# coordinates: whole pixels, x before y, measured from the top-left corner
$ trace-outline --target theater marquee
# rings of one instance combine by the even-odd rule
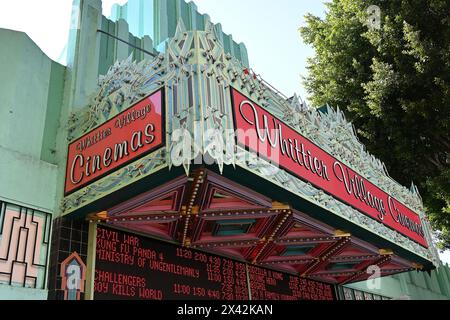
[[[423,246],[428,247],[419,215],[382,190],[301,135],[290,127],[236,90],[232,89],[233,108],[237,143],[246,149],[255,153],[294,175],[316,186],[358,210],[408,237]]]
[[[163,145],[165,132],[163,115],[164,111],[164,91],[161,89],[124,111],[89,133],[73,142],[69,146],[66,173],[65,192],[66,196],[78,190],[124,166],[148,154]]]

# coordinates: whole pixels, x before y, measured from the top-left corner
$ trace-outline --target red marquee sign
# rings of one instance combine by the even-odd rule
[[[252,101],[234,89],[232,89],[232,93],[237,143],[247,149],[256,153],[294,175],[316,186],[360,211],[408,237],[423,246],[428,248],[419,216],[413,211],[323,150]]]
[[[72,193],[124,166],[148,154],[163,145],[165,132],[163,116],[164,110],[164,93],[161,89],[136,104],[84,136],[73,142],[69,146],[66,172],[65,195]]]

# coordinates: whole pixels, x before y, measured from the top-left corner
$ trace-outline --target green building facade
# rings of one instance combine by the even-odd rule
[[[158,72],[165,66],[181,79],[183,72],[195,74],[215,73],[217,69],[226,70],[233,78],[233,70],[240,68],[241,72],[248,73],[249,63],[245,45],[236,43],[231,36],[224,33],[220,24],[212,24],[208,16],[199,13],[195,4],[181,0],[131,0],[123,6],[115,5],[110,18],[102,16],[102,0],[74,0],[74,6],[80,9],[74,19],[67,48],[67,67],[50,60],[26,34],[0,28],[0,154],[0,299],[64,299],[64,293],[61,289],[63,278],[60,274],[61,262],[75,251],[89,267],[89,247],[92,243],[90,227],[77,220],[66,220],[67,213],[81,207],[85,198],[90,197],[88,189],[65,198],[64,191],[68,142],[86,132],[84,126],[95,127],[131,105],[126,103],[119,108],[114,101],[108,111],[95,114],[88,110],[105,96],[117,98],[113,94],[119,87],[133,95],[136,74],[142,71],[141,77],[157,78],[166,83],[166,90],[171,91],[177,83],[165,77],[170,75]],[[378,289],[366,281],[337,287],[342,299],[374,299],[378,297],[393,299],[450,299],[450,268],[438,261],[433,244],[429,251],[436,269],[429,271],[411,271],[381,278]],[[198,47],[209,41],[219,42],[211,46],[214,56],[220,50],[224,51],[223,60],[215,61],[201,55],[185,58],[197,61],[180,65],[179,57],[194,49],[183,46],[183,33]],[[274,92],[266,107],[274,113],[280,112],[274,105],[287,103]],[[179,99],[189,100],[189,88],[180,85]],[[162,85],[151,83],[146,89],[149,93]],[[242,88],[246,87],[245,76],[234,74],[238,81],[243,81]],[[203,102],[203,89],[198,89],[197,98]],[[203,80],[191,80],[200,88],[204,86]],[[201,70],[201,63],[212,66],[209,70]],[[169,105],[177,105],[170,94]],[[177,166],[186,169],[186,163],[182,162]],[[93,278],[87,271],[86,282]],[[189,65],[193,66],[191,70],[184,70]],[[156,74],[149,75],[151,68]]]

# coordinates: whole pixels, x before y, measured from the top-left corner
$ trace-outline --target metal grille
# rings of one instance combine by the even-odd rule
[[[45,289],[46,285],[47,262],[48,260],[51,225],[51,214],[1,201],[0,202],[0,284],[39,289]]]

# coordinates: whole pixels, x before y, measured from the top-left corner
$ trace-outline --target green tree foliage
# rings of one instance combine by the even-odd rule
[[[450,143],[449,130],[450,108],[450,0],[332,0],[329,4],[325,20],[309,14],[306,18],[306,26],[299,29],[307,44],[313,45],[316,55],[308,61],[309,76],[304,81],[313,105],[318,107],[328,103],[343,110],[356,127],[359,136],[370,152],[384,161],[391,176],[404,185],[410,185],[412,178],[419,188],[429,217],[438,234],[442,247],[450,248]],[[369,16],[368,5],[377,5],[381,10],[380,28],[371,28],[367,23]]]

